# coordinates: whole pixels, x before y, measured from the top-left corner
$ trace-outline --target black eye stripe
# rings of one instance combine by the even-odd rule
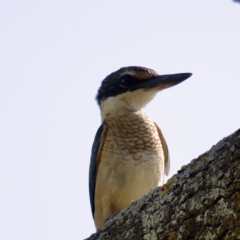
[[[135,66],[132,66],[128,67],[124,67],[110,74],[104,79],[103,80],[99,89],[97,93],[96,98],[98,104],[99,106],[101,102],[109,97],[112,97],[117,96],[126,92],[133,91],[136,89],[136,86],[141,83],[143,79],[142,80],[141,75],[146,76],[147,79],[151,77],[157,76],[156,72],[150,69],[143,67]],[[132,78],[132,82],[131,80],[124,80],[122,79],[128,77]]]
[[[127,88],[133,84],[135,79],[130,75],[126,75],[124,76],[120,79],[120,81],[119,86],[123,88]]]

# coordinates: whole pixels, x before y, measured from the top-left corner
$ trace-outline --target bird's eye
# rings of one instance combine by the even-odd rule
[[[120,86],[120,87],[124,88],[128,88],[132,84],[134,80],[132,76],[128,75],[129,76],[124,76],[121,80],[119,84]]]

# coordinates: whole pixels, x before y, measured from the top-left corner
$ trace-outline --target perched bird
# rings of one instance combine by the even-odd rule
[[[135,67],[124,67],[106,77],[102,82],[96,97],[97,102],[100,107],[102,123],[97,132],[93,143],[91,157],[89,175],[89,187],[91,207],[95,224],[98,229],[103,227],[105,219],[124,208],[128,207],[131,203],[131,201],[136,200],[148,193],[150,189],[161,185],[164,172],[168,176],[170,165],[169,154],[167,145],[160,129],[144,112],[144,108],[155,96],[160,91],[180,83],[190,77],[192,73],[185,73],[166,75],[159,75],[153,70],[143,67]]]

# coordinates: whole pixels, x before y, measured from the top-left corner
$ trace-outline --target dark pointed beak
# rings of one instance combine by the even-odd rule
[[[159,91],[176,85],[184,81],[189,78],[192,74],[193,73],[180,73],[178,74],[160,75],[157,76],[149,79],[147,80],[142,80],[141,83],[138,84],[131,89],[133,91],[137,89],[143,88],[147,90],[148,89],[158,89]]]

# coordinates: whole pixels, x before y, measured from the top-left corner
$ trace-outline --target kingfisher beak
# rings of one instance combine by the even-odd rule
[[[176,85],[184,81],[192,75],[192,73],[181,73],[177,74],[161,75],[159,75],[154,77],[146,80],[142,80],[141,83],[140,83],[135,86],[131,88],[131,92],[132,91],[139,89],[143,89],[142,88],[147,90],[154,89],[158,89],[159,91]]]

